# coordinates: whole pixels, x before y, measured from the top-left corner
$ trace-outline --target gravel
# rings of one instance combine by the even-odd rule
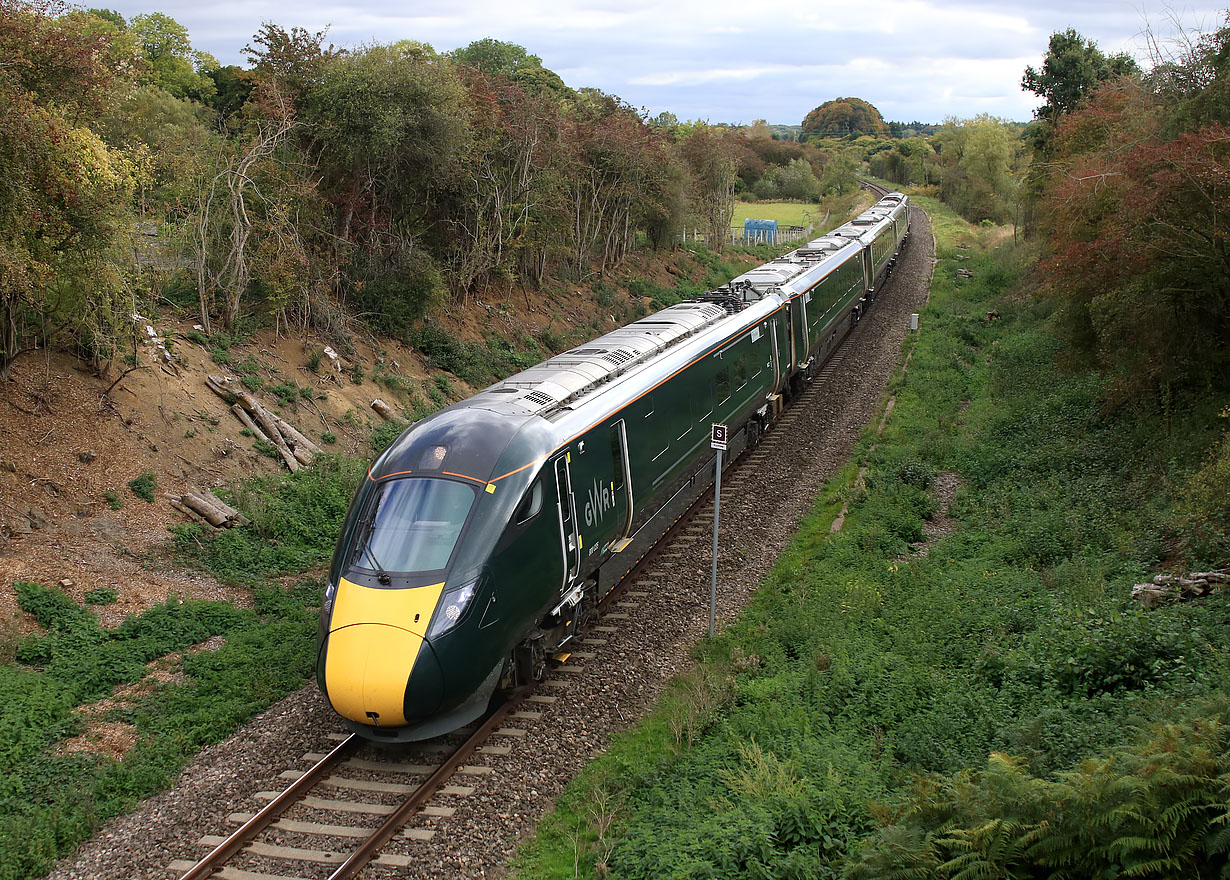
[[[588,634],[606,644],[581,644],[576,649],[596,656],[568,662],[580,672],[557,671],[540,693],[557,700],[525,707],[542,717],[516,717],[509,723],[525,735],[496,737],[491,743],[510,747],[507,754],[487,754],[478,762],[493,767],[493,773],[455,778],[454,784],[474,787],[470,795],[439,795],[431,803],[456,808],[452,816],[420,820],[420,826],[436,831],[431,841],[396,838],[384,852],[406,857],[403,867],[368,866],[365,878],[490,878],[503,876],[508,859],[574,775],[620,731],[635,722],[652,706],[672,676],[689,668],[691,646],[707,632],[711,517],[702,509],[668,551],[659,555],[630,589],[648,595],[624,598],[630,605],[606,613],[600,624],[616,630]],[[935,246],[925,214],[914,208],[912,237],[894,275],[837,355],[835,368],[826,369],[745,460],[723,479],[718,600],[720,624],[728,623],[740,612],[796,530],[818,491],[845,461],[864,427],[876,418],[885,385],[900,360],[909,315],[926,302]],[[171,790],[144,801],[136,811],[114,821],[54,868],[52,880],[87,878],[173,879],[172,860],[196,861],[208,851],[196,842],[204,835],[226,834],[235,826],[226,819],[232,812],[253,812],[264,804],[255,793],[283,789],[280,772],[306,768],[305,753],[329,751],[341,726],[313,684],[279,702],[230,739],[203,751]],[[331,867],[303,862],[274,863],[261,859],[243,865],[244,869],[304,877],[327,877]],[[394,761],[427,763],[412,747],[385,747],[364,750]],[[310,844],[323,849],[342,842],[327,838]],[[345,815],[315,819],[352,825]],[[337,788],[321,795],[341,799]]]

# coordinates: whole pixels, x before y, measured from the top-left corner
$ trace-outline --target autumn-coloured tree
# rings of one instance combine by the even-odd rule
[[[820,105],[807,114],[802,123],[802,134],[823,137],[842,137],[852,133],[873,134],[887,134],[888,128],[880,113],[873,105],[859,98],[849,97],[828,101]]]
[[[1220,382],[1230,378],[1230,240],[1223,220],[1230,208],[1230,129],[1225,122],[1203,125],[1171,138],[1167,130],[1172,123],[1160,98],[1139,81],[1123,80],[1104,85],[1058,126],[1053,147],[1054,157],[1044,201],[1046,232],[1051,253],[1045,264],[1052,291],[1067,301],[1070,323],[1118,375],[1120,391],[1168,386],[1186,381]]]
[[[0,374],[28,344],[49,344],[61,330],[73,329],[98,369],[114,355],[115,337],[124,321],[123,284],[112,253],[126,238],[129,198],[136,170],[123,154],[110,149],[90,124],[121,88],[131,86],[136,62],[117,67],[110,49],[108,28],[94,28],[55,0],[0,0],[0,119],[0,273]]]

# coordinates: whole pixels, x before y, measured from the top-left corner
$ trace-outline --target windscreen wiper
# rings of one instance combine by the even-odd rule
[[[374,565],[378,573],[378,582],[382,585],[389,585],[391,582],[391,578],[376,558],[367,543],[365,542],[363,546],[363,553]]]

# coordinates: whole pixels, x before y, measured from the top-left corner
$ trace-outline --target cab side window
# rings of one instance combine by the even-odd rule
[[[543,496],[542,479],[538,478],[530,489],[514,514],[514,521],[518,526],[527,522],[538,514],[542,508]]]

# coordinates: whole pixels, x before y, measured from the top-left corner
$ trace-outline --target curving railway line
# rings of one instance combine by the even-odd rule
[[[473,779],[498,775],[494,762],[510,754],[527,732],[517,724],[541,721],[574,676],[585,674],[589,665],[608,666],[599,655],[633,615],[644,616],[649,599],[660,592],[663,579],[677,577],[680,567],[702,570],[708,548],[700,536],[711,529],[711,488],[680,516],[666,535],[601,602],[597,623],[587,629],[578,650],[556,656],[545,682],[534,688],[523,688],[473,725],[446,737],[402,746],[374,746],[351,734],[326,754],[310,753],[303,758],[313,764],[305,771],[287,770],[281,775],[294,781],[281,794],[260,793],[269,802],[254,814],[235,813],[228,818],[240,826],[226,838],[208,835],[199,841],[214,848],[197,863],[177,859],[169,867],[186,880],[215,876],[231,880],[267,880],[302,877],[351,878],[363,871],[404,871],[421,859],[441,824],[456,813],[447,801],[474,794]],[[858,324],[851,342],[841,345],[759,445],[745,449],[724,480],[729,489],[745,498],[776,491],[764,472],[787,450],[799,446],[798,434],[837,382],[848,376],[859,342]],[[879,196],[888,190],[873,184],[863,184]]]
[[[150,814],[132,814],[88,846],[76,864],[62,866],[50,880],[97,877],[263,880],[341,878],[493,876],[564,785],[609,739],[652,705],[670,677],[689,666],[689,646],[706,632],[712,507],[707,493],[694,504],[605,600],[594,623],[549,665],[545,679],[472,726],[446,736],[416,743],[375,745],[336,733],[336,718],[315,693],[306,692],[265,718],[258,733],[246,732],[229,752],[225,743],[215,761],[149,805]],[[915,242],[867,315],[757,445],[747,450],[723,477],[719,604],[721,618],[731,620],[772,565],[818,490],[847,457],[862,427],[875,417],[881,390],[898,361],[908,315],[924,302],[931,255],[925,215],[914,208]],[[236,831],[219,835],[221,821]]]

